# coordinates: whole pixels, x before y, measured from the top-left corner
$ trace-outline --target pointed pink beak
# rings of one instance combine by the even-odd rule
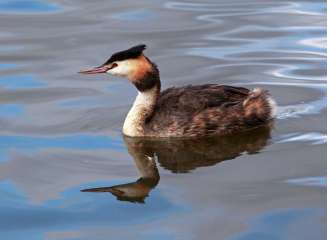
[[[80,71],[79,73],[84,74],[92,74],[105,73],[112,68],[108,67],[109,66],[99,66],[101,67],[96,67],[92,69]]]

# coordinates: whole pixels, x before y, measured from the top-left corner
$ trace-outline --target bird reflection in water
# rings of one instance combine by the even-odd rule
[[[271,134],[271,124],[237,134],[226,136],[221,136],[199,139],[164,139],[136,138],[124,137],[124,140],[130,154],[133,158],[140,175],[140,178],[134,182],[106,187],[86,189],[80,190],[83,192],[108,192],[116,196],[118,200],[125,201],[144,203],[144,199],[148,196],[151,190],[156,187],[160,179],[159,171],[156,165],[156,160],[164,168],[176,173],[186,173],[199,167],[211,166],[226,160],[234,159],[243,154],[256,154],[267,145]]]

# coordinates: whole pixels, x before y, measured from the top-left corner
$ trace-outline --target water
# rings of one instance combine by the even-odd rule
[[[327,232],[327,173],[326,169],[327,117],[327,28],[327,3],[323,1],[240,1],[126,1],[0,0],[0,232],[1,239],[214,239],[241,240],[270,239],[325,239]],[[136,94],[135,89],[125,80],[103,76],[92,77],[76,74],[79,70],[98,65],[108,58],[113,51],[122,50],[139,43],[147,43],[146,54],[159,65],[164,88],[189,84],[218,83],[267,88],[280,105],[273,129],[262,129],[232,137],[207,139],[192,141],[137,141],[122,137],[121,131],[123,120]]]

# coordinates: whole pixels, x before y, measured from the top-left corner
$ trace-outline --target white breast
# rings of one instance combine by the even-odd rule
[[[155,104],[157,91],[156,87],[153,88],[144,92],[139,92],[134,102],[132,107],[128,113],[125,119],[123,127],[123,133],[128,136],[144,136],[144,126],[145,120],[151,113]]]

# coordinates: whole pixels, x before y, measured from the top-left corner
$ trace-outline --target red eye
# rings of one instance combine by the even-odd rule
[[[118,64],[117,63],[113,63],[110,69],[112,69],[118,66]]]

